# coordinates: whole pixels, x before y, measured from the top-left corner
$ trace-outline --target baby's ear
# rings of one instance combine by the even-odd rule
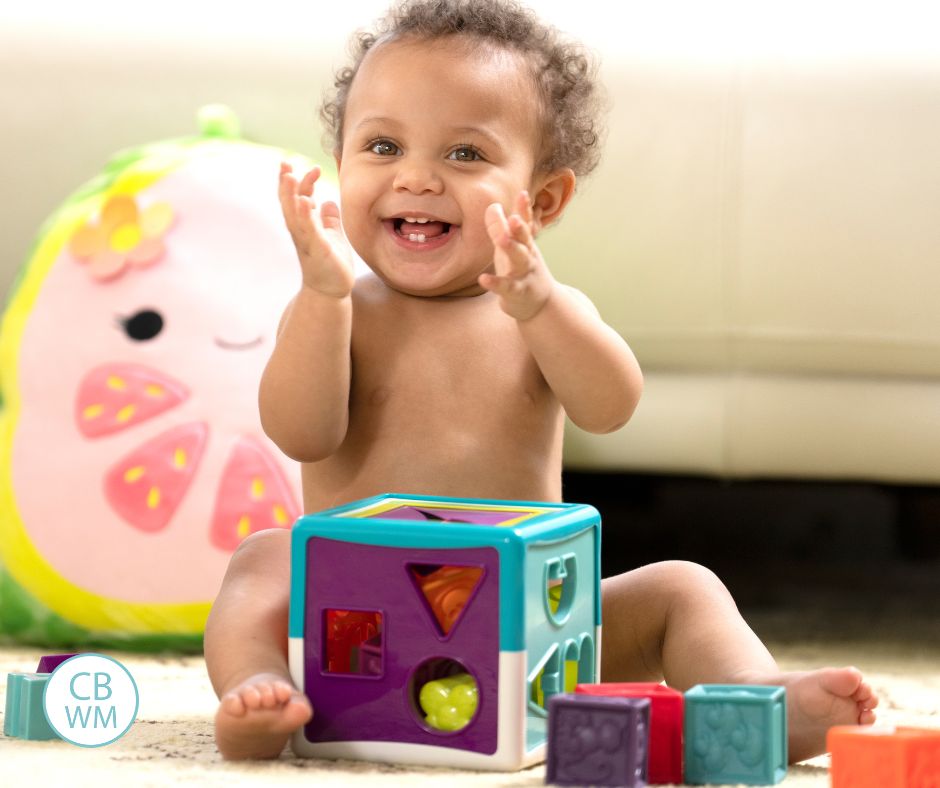
[[[562,168],[536,177],[533,182],[533,187],[530,191],[532,203],[534,229],[536,233],[561,217],[563,212],[574,193],[576,181],[576,176],[571,168]]]

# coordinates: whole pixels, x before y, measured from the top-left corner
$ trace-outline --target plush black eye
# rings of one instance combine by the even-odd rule
[[[147,309],[139,311],[127,318],[122,318],[120,322],[124,330],[130,339],[137,341],[144,341],[152,339],[158,335],[162,329],[164,324],[163,317],[156,311]]]

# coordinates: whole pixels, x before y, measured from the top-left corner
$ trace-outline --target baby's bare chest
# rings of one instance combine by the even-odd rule
[[[430,309],[426,315],[371,315],[354,328],[352,386],[350,407],[351,427],[355,421],[390,424],[433,424],[439,429],[496,429],[540,418],[551,394],[515,323],[504,316],[478,310],[457,309],[449,315],[445,309]]]
[[[426,494],[537,500],[560,500],[561,410],[513,320],[479,302],[417,304],[400,311],[384,303],[354,302],[351,390],[346,438],[336,454],[304,469],[305,504],[310,510],[390,490]]]

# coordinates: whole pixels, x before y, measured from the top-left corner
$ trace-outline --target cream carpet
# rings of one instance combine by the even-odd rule
[[[261,763],[224,763],[214,747],[212,723],[216,702],[200,657],[150,656],[113,652],[135,677],[141,695],[138,719],[124,738],[106,747],[86,750],[63,741],[29,742],[0,736],[0,786],[94,786],[159,786],[178,785],[223,786],[419,786],[455,788],[459,786],[536,786],[544,783],[543,765],[510,775],[423,768],[394,767],[346,761],[321,761],[296,759],[288,751],[277,761]],[[882,698],[879,722],[940,728],[940,649],[879,642],[875,631],[870,642],[768,644],[784,669],[801,669],[826,665],[856,664],[865,672]],[[35,648],[1,647],[0,652],[0,711],[4,708],[6,673],[34,670],[40,652]],[[783,784],[791,788],[828,785],[827,756],[791,768]]]

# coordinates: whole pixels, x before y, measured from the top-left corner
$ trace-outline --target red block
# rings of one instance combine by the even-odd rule
[[[648,784],[681,784],[683,780],[683,729],[684,697],[682,693],[657,683],[602,683],[598,684],[580,684],[576,686],[576,693],[593,695],[634,698],[649,698],[651,703]]]
[[[938,788],[940,784],[940,730],[906,727],[891,728],[850,726],[835,726],[828,731],[827,746],[831,753],[831,788]]]

